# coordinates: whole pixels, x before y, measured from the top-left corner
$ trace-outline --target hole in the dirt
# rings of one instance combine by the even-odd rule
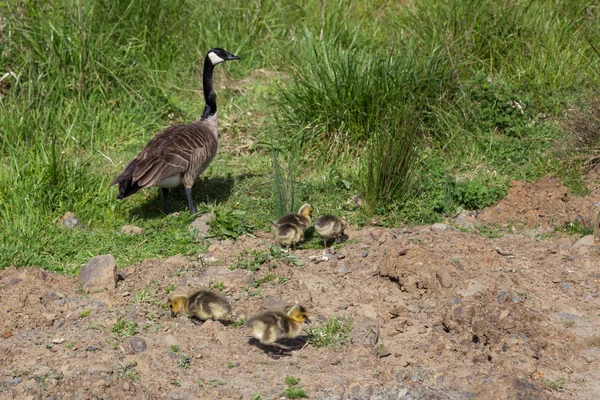
[[[493,356],[489,355],[488,354],[487,359],[490,363],[492,361],[492,357]]]
[[[472,342],[476,344],[480,342],[479,336],[475,334],[472,337]]]
[[[450,333],[450,328],[444,323],[442,323],[442,327],[444,331],[444,332],[449,333]]]

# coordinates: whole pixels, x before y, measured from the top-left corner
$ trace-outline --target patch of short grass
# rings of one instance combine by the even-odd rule
[[[350,339],[349,335],[352,329],[352,322],[350,318],[342,320],[335,316],[332,316],[327,320],[323,326],[317,327],[311,327],[307,329],[308,337],[308,342],[316,348],[323,347],[340,347],[350,343]]]

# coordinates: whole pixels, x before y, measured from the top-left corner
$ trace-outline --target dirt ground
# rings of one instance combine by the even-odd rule
[[[1,337],[0,342],[0,398],[60,399],[64,398],[271,399],[283,397],[287,375],[300,379],[299,384],[312,399],[600,399],[600,245],[573,245],[580,238],[553,230],[573,220],[588,224],[600,209],[600,177],[589,177],[590,196],[570,197],[559,179],[545,178],[536,183],[514,182],[506,199],[480,213],[464,213],[445,224],[397,229],[375,227],[349,228],[346,244],[332,254],[324,255],[324,251],[299,249],[292,253],[304,264],[298,267],[283,257],[266,261],[256,273],[243,270],[230,271],[228,267],[243,259],[254,257],[248,251],[269,249],[270,235],[257,231],[257,237],[212,243],[209,252],[191,260],[178,255],[165,260],[154,259],[118,269],[121,277],[115,290],[95,293],[82,293],[77,277],[62,276],[34,268],[0,270]],[[170,292],[182,293],[217,284],[233,304],[232,322],[261,310],[299,302],[310,310],[315,328],[332,316],[352,319],[351,343],[340,347],[307,346],[275,357],[249,342],[244,327],[210,320],[199,326],[184,316],[172,318],[164,305]],[[253,281],[270,275],[277,278],[254,288]]]

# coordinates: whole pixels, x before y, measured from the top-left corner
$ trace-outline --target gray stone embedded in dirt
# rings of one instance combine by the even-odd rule
[[[448,229],[448,225],[446,224],[440,223],[436,223],[431,226],[432,230],[439,231],[445,231]]]
[[[440,285],[444,288],[448,288],[452,286],[453,284],[452,279],[449,273],[443,270],[440,270],[436,271],[436,279],[439,281]]]
[[[145,231],[141,228],[137,226],[133,225],[124,225],[121,229],[121,233],[132,236],[139,235],[143,235]]]
[[[137,337],[134,336],[125,341],[123,346],[126,353],[129,354],[133,354],[140,353],[146,351],[147,347],[146,341],[141,338]]]
[[[83,266],[79,275],[82,286],[85,289],[93,291],[107,289],[115,289],[117,279],[116,266],[116,262],[113,256],[109,254],[94,257]]]
[[[254,274],[250,271],[242,269],[237,269],[232,271],[225,267],[217,266],[211,266],[206,269],[205,273],[199,277],[192,280],[192,285],[209,286],[214,283],[221,282],[227,287],[235,287],[244,286],[252,283]]]
[[[286,305],[285,301],[284,300],[280,298],[268,297],[264,297],[261,301],[261,309],[270,310],[283,310],[283,309]]]
[[[595,244],[594,235],[586,235],[579,239],[573,246],[573,248],[576,248],[584,246],[594,246]]]
[[[363,345],[370,346],[376,346],[378,342],[379,336],[379,324],[376,319],[372,318],[363,317],[358,319],[353,322],[350,337],[353,344]]]
[[[62,216],[61,216],[57,222],[57,225],[62,228],[66,229],[70,229],[81,228],[81,223],[77,217],[71,212],[67,212]]]
[[[178,340],[172,335],[168,335],[164,337],[164,342],[167,347],[178,346],[179,344]]]
[[[194,231],[194,237],[199,240],[206,237],[210,231],[210,227],[209,222],[213,215],[212,213],[205,213],[200,216],[193,221],[188,227]]]

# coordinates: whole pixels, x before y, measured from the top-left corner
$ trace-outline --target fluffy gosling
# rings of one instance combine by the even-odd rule
[[[274,230],[279,226],[285,224],[292,224],[297,226],[303,230],[307,229],[311,223],[311,217],[313,209],[312,205],[308,203],[304,203],[300,208],[297,214],[287,214],[281,217],[276,221],[274,222],[272,226]]]
[[[292,247],[295,251],[295,245],[300,242],[304,239],[304,231],[298,226],[294,224],[289,223],[285,223],[275,228],[275,240],[283,247]]]
[[[344,233],[344,231],[348,225],[346,220],[342,218],[332,215],[325,215],[320,217],[316,220],[314,228],[315,230],[323,240],[325,249],[327,246],[327,241],[332,238],[335,238],[337,242]]]
[[[302,332],[302,326],[304,322],[311,323],[306,310],[302,305],[295,305],[284,311],[264,311],[257,314],[248,319],[245,326],[251,329],[251,336],[257,339],[264,345],[271,346],[276,346],[285,349],[289,348],[276,342],[282,339],[298,337]]]
[[[224,319],[231,311],[231,306],[227,298],[216,293],[204,290],[200,290],[188,296],[184,295],[175,295],[169,298],[168,305],[171,311],[171,316],[174,317],[179,312],[189,316],[193,316],[203,321],[208,319],[219,320]]]

